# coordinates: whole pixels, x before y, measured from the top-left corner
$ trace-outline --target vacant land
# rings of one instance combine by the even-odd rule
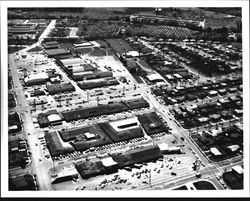
[[[91,52],[92,50],[92,48],[79,48],[81,49],[77,49],[75,52],[79,54],[87,54]]]
[[[89,55],[92,56],[106,56],[107,55],[105,50],[104,50],[100,48],[96,47],[93,49],[94,50],[90,52]]]
[[[114,49],[114,51],[120,54],[123,53],[134,50],[129,46],[129,44],[127,42],[122,39],[108,39],[106,40],[109,45]]]

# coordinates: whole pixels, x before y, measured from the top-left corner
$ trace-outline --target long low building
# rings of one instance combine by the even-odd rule
[[[47,74],[48,73],[40,73],[36,74],[31,74],[24,78],[24,81],[27,86],[29,86],[41,84],[45,84],[49,79],[49,78]]]
[[[88,118],[103,115],[105,115],[117,113],[134,109],[150,107],[147,101],[143,99],[133,99],[135,100],[124,101],[103,105],[101,105],[89,108],[79,109],[61,112],[64,117],[65,121],[70,122],[68,121],[73,121],[75,120]]]
[[[47,89],[49,94],[53,95],[59,93],[70,92],[75,91],[75,87],[69,82],[68,83],[64,83],[50,84],[46,84]]]
[[[54,57],[60,55],[71,55],[71,53],[64,49],[58,49],[60,48],[56,49],[50,49],[44,50],[44,53],[48,55],[48,57]]]
[[[60,137],[57,131],[53,131],[45,134],[45,139],[49,150],[52,157],[61,155],[73,152],[75,151],[73,147],[71,145],[67,144],[67,147],[60,138]]]
[[[134,164],[137,163],[147,162],[153,160],[163,157],[163,156],[159,147],[157,146],[159,145],[147,145],[149,146],[144,146],[139,148],[127,151],[123,153],[113,154],[112,155],[113,160],[117,162],[119,167],[122,168],[126,166],[129,166]]]
[[[109,174],[115,172],[120,168],[127,166],[133,165],[137,163],[146,162],[157,159],[163,157],[162,153],[157,145],[151,145],[143,147],[142,147],[122,153],[111,154],[111,156],[106,158],[101,159],[97,159],[82,161],[77,162],[75,166],[77,170],[80,174],[83,179],[87,179],[94,176],[105,174]]]
[[[54,41],[49,41],[51,42],[45,42],[43,43],[43,47],[46,49],[55,49],[59,48],[59,46],[58,42]]]
[[[108,80],[94,81],[90,81],[79,83],[78,84],[79,87],[84,90],[87,89],[91,89],[103,87],[110,86],[119,85],[119,83],[116,78],[111,77],[113,78]],[[92,73],[91,73],[90,76],[94,74]],[[75,80],[76,78],[77,74],[76,76],[75,74]],[[81,75],[80,77],[82,77]]]

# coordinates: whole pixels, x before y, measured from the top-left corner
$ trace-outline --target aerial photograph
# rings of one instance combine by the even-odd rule
[[[8,169],[5,173],[8,180],[8,191],[59,191],[79,191],[83,192],[91,191],[93,195],[106,191],[136,191],[178,192],[195,192],[204,190],[226,192],[233,190],[244,190],[245,148],[249,145],[244,135],[243,110],[243,36],[242,7],[168,7],[88,7],[84,4],[80,7],[60,7],[60,3],[55,7],[7,7],[7,40],[6,91],[8,89],[7,130],[5,134],[8,140],[6,152]]]

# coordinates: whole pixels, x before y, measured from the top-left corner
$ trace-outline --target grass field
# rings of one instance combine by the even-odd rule
[[[77,49],[77,53],[80,54],[87,54],[92,51],[92,48],[80,48],[82,49]]]
[[[59,44],[60,48],[66,49],[74,47],[73,46],[73,44],[71,43],[61,43]]]
[[[42,48],[38,46],[36,46],[36,47],[29,50],[26,52],[35,52],[42,51]]]
[[[94,50],[90,52],[89,55],[92,56],[106,56],[107,55],[105,51],[103,49],[96,47],[93,49]]]
[[[8,47],[8,54],[11,54],[16,52],[25,48],[25,46],[23,47]]]
[[[116,52],[120,54],[125,52],[133,50],[129,45],[127,42],[122,39],[108,39],[106,40],[114,50]]]
[[[146,68],[152,70],[152,68],[143,60],[139,60],[139,64],[140,64]]]

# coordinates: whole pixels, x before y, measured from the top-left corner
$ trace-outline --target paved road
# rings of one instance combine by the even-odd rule
[[[78,27],[72,27],[70,33],[68,37],[71,38],[78,38],[78,36],[76,34],[78,30]]]
[[[51,20],[51,22],[49,24],[40,36],[37,42],[33,44],[32,45],[27,47],[24,49],[20,50],[20,53],[25,53],[29,50],[36,47],[37,46],[41,45],[42,41],[47,37],[48,37],[48,36],[51,31],[55,26],[56,22],[56,20]]]
[[[26,134],[30,133],[30,135],[27,135],[28,145],[29,143],[29,148],[32,154],[31,156],[32,160],[31,164],[33,168],[33,173],[37,175],[37,181],[40,189],[43,190],[51,190],[50,180],[47,173],[49,165],[48,161],[44,161],[40,162],[39,159],[42,158],[41,148],[40,150],[39,147],[35,146],[35,143],[38,143],[32,120],[30,113],[29,107],[24,94],[23,92],[23,88],[19,80],[19,79],[16,67],[14,61],[13,57],[14,55],[12,54],[10,55],[9,56],[9,65],[11,72],[13,80],[14,88],[14,90],[17,96],[17,105],[18,103],[17,109],[22,111],[24,113],[21,113],[21,117],[23,121],[23,129]]]

